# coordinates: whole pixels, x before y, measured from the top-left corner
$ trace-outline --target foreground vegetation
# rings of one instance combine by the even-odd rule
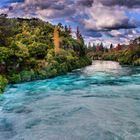
[[[140,38],[137,38],[128,45],[121,45],[119,44],[115,47],[111,44],[109,49],[104,47],[103,46],[102,44],[95,46],[89,47],[87,48],[87,52],[90,56],[91,57],[95,60],[97,59],[104,60],[110,60],[119,62],[120,64],[133,65],[140,65]]]
[[[78,29],[76,34],[77,38],[76,39],[72,38],[71,32],[72,28],[67,26],[63,27],[61,23],[55,26],[47,22],[42,21],[39,19],[25,19],[17,18],[13,19],[7,18],[7,15],[2,14],[0,17],[0,92],[3,92],[5,87],[9,83],[17,83],[29,81],[49,78],[70,72],[74,69],[80,68],[91,64],[91,60],[86,56],[85,49],[84,41]]]

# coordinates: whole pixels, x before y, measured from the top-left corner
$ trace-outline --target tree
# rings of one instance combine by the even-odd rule
[[[113,48],[113,44],[110,45],[110,50],[114,49]]]
[[[108,52],[108,48],[106,46],[104,49],[104,52]]]
[[[65,26],[65,32],[69,32],[67,31],[69,30],[66,24]]]
[[[82,57],[85,55],[85,51],[86,51],[84,40],[79,30],[79,27],[77,25],[77,29],[76,34],[77,40],[79,44],[80,47],[79,56]]]
[[[72,32],[72,29],[70,25],[69,26],[69,29],[68,30],[70,36]]]
[[[29,52],[27,47],[25,46],[27,45],[25,45],[20,42],[12,42],[10,46],[9,47],[11,50],[11,55],[9,59],[13,61],[10,61],[9,65],[8,63],[9,67],[8,70],[16,70],[21,68],[24,67],[25,61],[29,59]]]
[[[58,28],[55,26],[54,31],[53,37],[54,43],[54,48],[55,54],[58,54],[60,51],[60,40]]]
[[[0,75],[0,93],[2,93],[3,92],[5,87],[7,86],[8,82],[8,80],[4,77]]]
[[[89,41],[88,46],[88,48],[91,49],[91,43]]]
[[[79,29],[78,25],[77,28],[76,34],[77,40],[79,40],[81,35]]]
[[[103,52],[104,50],[103,44],[102,41],[100,45],[99,43],[96,47],[96,51],[99,52]]]
[[[57,26],[61,29],[63,29],[63,27],[62,23],[58,23],[58,25]]]
[[[96,47],[95,43],[93,43],[92,50],[94,52],[96,52]]]
[[[122,47],[119,43],[116,48],[117,52],[118,51],[122,49]]]
[[[10,37],[13,37],[14,33],[13,34],[14,25],[11,21],[10,23],[10,19],[8,19],[6,14],[1,14],[0,17],[0,46],[9,46],[10,42],[9,39],[10,41]]]
[[[6,47],[0,47],[0,64],[3,64],[8,65],[6,64],[10,61],[9,57],[10,59],[11,53],[12,53],[10,49]]]
[[[38,59],[44,59],[47,54],[48,46],[47,45],[42,43],[37,43],[36,42],[32,43],[32,44],[28,46],[29,50],[30,56]]]

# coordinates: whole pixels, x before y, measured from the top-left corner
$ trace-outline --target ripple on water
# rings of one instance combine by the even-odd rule
[[[140,140],[140,67],[120,66],[117,62],[94,61],[92,65],[82,69],[77,70],[71,73],[51,79],[14,85],[10,85],[2,96],[0,96],[0,140],[39,140]]]
[[[2,140],[7,139],[8,139],[15,136],[16,134],[16,132],[15,132],[13,124],[9,119],[5,118],[0,118],[0,137]]]

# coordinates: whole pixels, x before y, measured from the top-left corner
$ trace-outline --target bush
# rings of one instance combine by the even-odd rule
[[[36,77],[37,75],[37,79],[43,79],[47,78],[47,72],[44,70],[38,70]]]
[[[9,59],[11,55],[11,52],[9,48],[4,47],[0,47],[0,63],[7,63],[7,61],[11,61]]]
[[[0,75],[0,93],[2,93],[7,85],[8,84],[8,80],[4,77]]]
[[[32,70],[28,71],[24,70],[25,71],[20,72],[21,80],[23,82],[27,82],[35,79],[35,72]]]
[[[69,71],[71,71],[71,68],[68,68],[68,66],[66,62],[61,64],[60,65],[60,73],[65,74]],[[70,65],[70,67],[71,67],[71,66]]]
[[[140,58],[139,58],[133,62],[133,65],[138,65],[136,66],[140,65]]]
[[[21,82],[21,78],[20,74],[13,74],[10,76],[8,76],[9,83],[13,83],[12,84],[16,83],[20,83]]]
[[[38,59],[42,59],[45,58],[45,57],[47,53],[48,46],[46,44],[40,43],[34,43],[30,45],[29,46],[29,52],[31,57],[34,57]]]
[[[49,74],[50,79],[52,77],[54,77],[58,75],[57,69],[52,69]]]

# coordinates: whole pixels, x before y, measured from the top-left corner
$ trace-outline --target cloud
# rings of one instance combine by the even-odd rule
[[[102,33],[100,32],[99,32],[92,30],[88,30],[84,29],[84,31],[83,31],[85,36],[90,37],[96,38],[101,37],[102,37]]]
[[[86,7],[91,7],[94,1],[95,0],[78,0],[77,3],[77,5],[88,6]]]
[[[65,1],[63,0],[60,1],[56,0],[47,1],[41,0],[25,0],[24,4],[26,4],[24,5],[30,7],[31,6],[35,8],[39,7],[41,9],[46,9],[51,8],[52,9],[63,10],[65,6]]]
[[[73,1],[70,0],[68,3],[68,1],[64,0],[53,0],[49,1],[39,0],[25,0],[25,1],[21,3],[15,2],[16,3],[11,3],[9,7],[10,7],[9,10],[10,8],[8,15],[14,15],[23,17],[24,14],[25,16],[28,12],[28,15],[33,16],[39,17],[42,16],[42,18],[47,19],[53,19],[67,17],[74,15],[76,10],[75,6]],[[18,13],[17,15],[17,11],[19,11]],[[71,1],[71,4],[70,2]]]
[[[121,31],[117,30],[111,30],[111,31],[106,33],[108,36],[113,37],[123,37],[123,35]]]
[[[140,1],[138,0],[94,0],[94,2],[98,2],[101,3],[106,6],[114,6],[119,5],[117,6],[122,6],[130,8],[139,8],[140,6]]]
[[[92,37],[92,40],[109,40],[108,42],[112,41],[114,43],[118,41],[125,42],[127,40],[137,36],[139,33],[136,29],[140,27],[140,18],[137,18],[134,13],[135,13],[139,14],[140,8],[140,0],[85,0],[6,0],[7,2],[6,3],[2,2],[0,5],[0,13],[6,13],[11,17],[37,17],[47,21],[63,21],[64,24],[68,20],[70,24],[76,26],[78,25],[84,37],[88,40]],[[135,35],[133,31],[136,31]],[[130,15],[131,12],[131,17]]]
[[[84,20],[84,24],[87,29],[102,30],[109,30],[120,29],[124,28],[127,29],[131,28],[135,28],[138,26],[135,24],[136,23],[132,21],[126,16],[125,11],[124,9],[117,6],[113,7],[104,6],[103,4],[99,3],[98,3],[95,5],[94,3],[92,7],[87,9],[86,12],[88,17],[89,18]]]

